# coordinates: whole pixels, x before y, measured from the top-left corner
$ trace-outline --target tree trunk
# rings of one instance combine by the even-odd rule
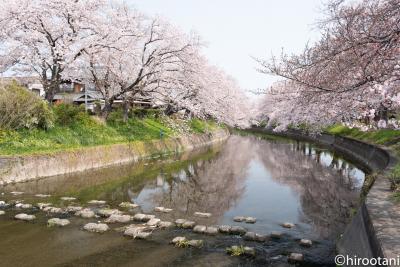
[[[109,115],[112,110],[112,107],[113,101],[107,100],[105,100],[105,104],[101,112],[101,116],[106,119],[107,119]]]
[[[126,123],[128,121],[129,105],[128,101],[124,101],[123,106],[123,121]]]

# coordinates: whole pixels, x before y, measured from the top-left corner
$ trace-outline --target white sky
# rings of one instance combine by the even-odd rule
[[[322,0],[195,0],[124,0],[129,4],[143,12],[150,15],[161,15],[186,32],[193,30],[201,35],[203,40],[207,42],[207,47],[203,50],[211,63],[220,66],[229,74],[236,78],[244,90],[251,90],[268,87],[276,78],[260,74],[254,69],[258,66],[250,56],[269,58],[271,53],[280,54],[282,48],[291,53],[300,52],[308,41],[315,40],[318,35],[314,25],[315,21],[321,17],[320,12],[322,5]]]

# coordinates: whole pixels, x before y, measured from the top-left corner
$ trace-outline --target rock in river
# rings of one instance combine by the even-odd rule
[[[153,218],[149,220],[146,224],[146,225],[151,226],[158,226],[161,221],[161,220],[157,218]]]
[[[154,211],[159,212],[165,213],[169,213],[173,211],[173,209],[162,207],[156,207],[155,206]]]
[[[102,200],[92,200],[88,202],[88,204],[93,205],[102,205],[106,204],[106,201]]]
[[[146,222],[156,217],[155,216],[155,215],[144,214],[138,213],[133,216],[133,220],[142,222]]]
[[[62,227],[70,224],[70,221],[67,219],[51,218],[53,219],[49,219],[47,222],[48,227],[59,226],[61,226]]]
[[[220,233],[229,234],[231,230],[232,227],[228,225],[220,225],[219,227],[218,225],[218,229]]]
[[[52,203],[37,203],[36,206],[40,209],[42,210],[43,209],[47,207],[49,207],[53,205]]]
[[[241,222],[245,221],[246,218],[242,216],[235,216],[233,219],[233,221],[237,222]]]
[[[188,243],[189,246],[193,247],[200,248],[202,247],[204,243],[203,240],[189,240]]]
[[[212,216],[212,214],[210,213],[196,212],[195,211],[194,216],[204,218],[208,218]]]
[[[83,208],[79,206],[67,206],[66,211],[69,212],[74,213],[82,210]]]
[[[197,225],[193,228],[193,232],[197,233],[201,233],[202,234],[206,232],[207,228],[206,226],[202,225]]]
[[[104,221],[107,223],[126,223],[131,221],[132,219],[133,218],[129,215],[113,214],[112,215]]]
[[[17,208],[25,209],[29,209],[32,208],[32,204],[17,203],[15,206]]]
[[[44,194],[36,194],[35,197],[43,198],[47,198],[51,196],[52,195]]]
[[[255,221],[258,220],[254,217],[246,217],[245,220],[246,224],[247,223],[253,224],[257,222]]]
[[[242,235],[246,233],[247,231],[246,229],[240,226],[232,226],[230,230],[230,233],[233,234]]]
[[[30,215],[23,213],[20,214],[17,214],[15,217],[15,219],[20,220],[27,221],[31,221],[37,218],[33,215]]]
[[[293,223],[285,222],[286,223],[282,223],[281,226],[285,228],[293,228],[295,225]]]
[[[81,210],[80,210],[75,213],[76,216],[79,216],[83,218],[92,218],[96,215],[95,214],[91,209],[86,208]]]
[[[185,229],[190,229],[194,227],[196,223],[193,221],[185,221],[182,225],[181,227]]]
[[[141,239],[145,239],[151,236],[152,232],[152,229],[149,227],[142,225],[138,225],[132,224],[125,229],[124,234],[125,236],[129,236],[135,238]]]
[[[5,213],[5,211],[0,210],[0,215],[4,215]]]
[[[272,237],[270,238],[280,239],[282,237],[282,233],[277,231],[272,231],[270,236]]]
[[[89,223],[85,225],[84,225],[83,229],[90,232],[102,233],[108,231],[109,229],[108,225],[107,224],[99,223]]]
[[[60,199],[64,201],[73,201],[77,199],[74,197],[61,197]]]
[[[137,204],[132,203],[128,202],[123,202],[119,204],[119,207],[124,208],[128,208],[133,209],[139,207],[139,205]]]
[[[175,222],[175,223],[178,227],[182,227],[183,223],[187,222],[186,221],[185,219],[177,219]]]
[[[162,229],[169,228],[174,226],[174,223],[167,221],[162,221],[159,223],[159,227]]]
[[[291,253],[288,258],[288,261],[291,263],[298,263],[303,261],[304,259],[304,258],[303,254],[297,253]]]
[[[210,226],[206,229],[205,233],[209,235],[214,235],[218,234],[218,229],[219,228]]]
[[[301,239],[300,241],[300,245],[307,247],[311,247],[312,245],[312,241],[307,239]]]
[[[174,238],[173,239],[171,242],[171,243],[176,245],[177,244],[182,243],[187,241],[186,237],[183,237],[179,236]]]
[[[99,209],[96,213],[102,217],[110,217],[111,215],[118,214],[122,214],[122,212],[117,209],[111,209],[105,208],[107,209]]]
[[[243,237],[245,240],[261,242],[265,242],[267,240],[267,236],[252,232],[247,232]]]
[[[49,213],[60,214],[67,212],[65,210],[61,208],[48,206],[48,207],[43,208],[43,212],[44,211]]]

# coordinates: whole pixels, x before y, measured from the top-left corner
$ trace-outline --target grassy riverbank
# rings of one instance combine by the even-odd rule
[[[398,159],[400,159],[400,130],[391,130],[387,129],[364,132],[359,130],[355,128],[351,129],[342,125],[334,125],[336,126],[329,127],[326,131],[331,134],[344,136],[367,142],[373,144],[386,146],[391,150],[397,155]],[[394,196],[395,199],[400,202],[400,163],[397,164],[388,176],[391,181],[393,186],[393,190],[395,191]]]
[[[41,153],[47,153],[57,151],[67,150],[90,146],[103,145],[108,145],[120,143],[126,143],[134,141],[141,141],[172,137],[192,133],[203,133],[211,131],[221,126],[212,121],[204,121],[196,119],[188,120],[175,119],[161,115],[154,114],[150,113],[136,117],[131,117],[124,122],[120,113],[116,112],[110,115],[109,119],[106,121],[96,117],[90,116],[83,112],[78,112],[73,118],[68,121],[59,114],[54,126],[46,130],[42,129],[0,130],[0,155],[15,155]]]

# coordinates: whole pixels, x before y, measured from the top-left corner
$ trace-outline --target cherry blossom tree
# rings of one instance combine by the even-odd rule
[[[20,75],[32,74],[39,76],[45,90],[47,100],[51,101],[63,80],[62,75],[66,67],[79,57],[85,48],[90,47],[100,42],[103,36],[99,34],[102,27],[95,29],[103,20],[102,10],[108,1],[102,0],[69,0],[63,1],[41,0],[22,0],[18,1],[8,0],[1,0],[0,21],[0,45],[2,49],[0,56],[0,71],[12,71]]]
[[[337,1],[330,1],[327,7],[327,18],[319,23],[322,35],[319,41],[312,45],[306,47],[300,55],[288,55],[283,53],[278,60],[275,56],[270,60],[258,60],[261,65],[260,72],[280,76],[291,82],[281,84],[277,88],[269,90],[267,96],[271,104],[283,101],[277,104],[280,108],[282,113],[288,113],[286,117],[282,114],[276,117],[282,126],[297,125],[303,122],[317,125],[358,120],[374,112],[374,118],[388,120],[387,113],[399,109],[400,89],[399,85],[400,77],[400,58],[399,54],[400,34],[400,0],[385,0],[381,1],[365,0],[359,2]]]

